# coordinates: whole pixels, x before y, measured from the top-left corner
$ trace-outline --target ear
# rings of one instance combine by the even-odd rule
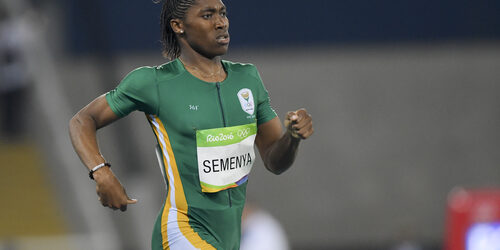
[[[184,30],[182,20],[178,19],[171,19],[170,21],[170,25],[173,31],[178,35],[180,35],[184,33]]]

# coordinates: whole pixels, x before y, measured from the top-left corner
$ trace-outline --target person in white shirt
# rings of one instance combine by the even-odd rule
[[[248,202],[247,203],[243,211],[242,220],[242,235],[241,239],[240,250],[289,250],[290,248],[286,234],[280,223],[268,212],[255,206]]]

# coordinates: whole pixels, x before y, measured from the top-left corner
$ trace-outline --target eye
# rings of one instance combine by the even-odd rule
[[[203,17],[201,18],[208,19],[212,17],[212,14],[205,14],[201,16]]]
[[[227,17],[227,13],[228,12],[224,11],[219,14],[223,17]]]

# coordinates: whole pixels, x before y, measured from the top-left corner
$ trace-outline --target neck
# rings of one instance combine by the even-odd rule
[[[201,56],[192,56],[184,54],[181,54],[179,58],[183,64],[187,67],[194,68],[202,72],[203,73],[210,74],[215,72],[220,71],[220,70],[222,66],[221,62],[221,58],[219,56],[212,58],[208,58]]]
[[[227,75],[223,67],[220,56],[209,56],[201,54],[190,46],[187,45],[185,40],[181,39],[179,40],[181,51],[179,58],[184,66],[190,73],[196,77],[205,81],[212,82],[223,81]]]
[[[222,67],[221,60],[221,56],[210,56],[204,55],[200,53],[187,44],[182,38],[179,42],[180,43],[181,51],[179,58],[183,63],[185,65],[195,67],[199,70],[205,73],[212,73],[217,71]]]
[[[219,82],[224,81],[227,75],[222,65],[220,55],[213,58],[208,58],[197,54],[181,53],[179,59],[182,63],[188,72],[189,72],[194,76],[204,81],[211,82]]]

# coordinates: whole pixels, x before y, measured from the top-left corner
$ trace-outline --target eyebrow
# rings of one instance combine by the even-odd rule
[[[200,10],[200,12],[216,12],[217,10],[216,8],[212,7],[207,7],[205,8]],[[223,5],[220,9],[220,11],[226,10],[226,7],[224,6]]]

